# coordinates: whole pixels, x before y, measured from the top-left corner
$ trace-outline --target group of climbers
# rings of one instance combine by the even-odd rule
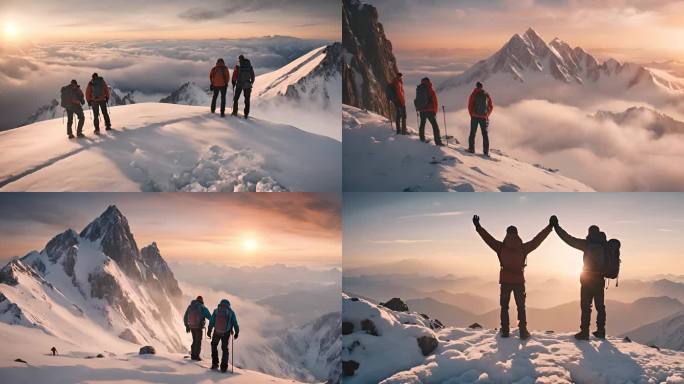
[[[83,128],[85,120],[83,106],[86,102],[92,108],[93,116],[94,134],[100,134],[100,110],[104,118],[106,130],[111,130],[111,122],[107,107],[110,96],[110,91],[109,87],[103,78],[96,73],[93,73],[91,79],[88,83],[86,90],[85,97],[78,83],[75,79],[61,89],[60,95],[61,99],[61,106],[66,109],[67,117],[67,134],[70,139],[77,137],[81,138],[85,137],[83,133]],[[72,130],[74,114],[78,119],[76,135],[75,137]]]
[[[221,300],[215,310],[211,314],[206,307],[202,296],[198,296],[196,299],[191,301],[184,314],[184,324],[187,332],[192,334],[192,340],[190,358],[196,361],[201,361],[201,342],[203,335],[206,320],[209,320],[207,335],[211,340],[211,350],[212,362],[211,369],[216,370],[220,368],[221,372],[226,372],[228,364],[229,356],[228,344],[231,334],[236,341],[238,339],[239,331],[239,327],[236,315],[231,306],[229,300],[225,299]],[[219,366],[219,361],[218,346],[220,342],[222,353]]]
[[[107,132],[113,128],[107,106],[111,95],[110,89],[104,78],[93,72],[91,79],[88,83],[85,94],[76,80],[71,80],[70,84],[62,87],[60,93],[61,101],[60,105],[65,109],[67,116],[67,134],[69,139],[85,137],[83,130],[85,119],[83,107],[86,103],[92,108],[94,133],[100,134],[100,113],[102,114]],[[250,100],[252,88],[255,80],[255,73],[250,61],[242,55],[240,55],[231,75],[229,70],[222,58],[218,59],[215,66],[211,70],[209,75],[210,83],[210,89],[213,93],[211,104],[211,112],[215,114],[217,98],[221,96],[220,112],[222,117],[225,117],[226,97],[228,83],[232,84],[233,94],[233,102],[232,115],[237,116],[240,96],[244,94],[244,119],[248,118],[250,110]],[[75,136],[72,129],[75,115],[78,120]]]
[[[468,151],[475,154],[475,138],[478,126],[481,130],[483,139],[483,152],[485,156],[489,156],[489,139],[488,135],[489,117],[493,110],[493,102],[491,96],[483,88],[483,84],[478,81],[467,102],[467,106],[471,119]],[[420,119],[419,126],[419,137],[422,142],[426,142],[425,133],[425,124],[429,121],[432,127],[435,145],[440,146],[444,145],[441,139],[440,129],[437,120],[439,105],[437,94],[429,77],[424,77],[416,89],[416,95],[414,101],[414,106]],[[408,134],[406,126],[406,103],[403,82],[403,74],[399,72],[386,88],[386,94],[395,111],[396,134],[404,135]]]
[[[229,80],[232,85],[234,95],[233,100],[232,116],[238,116],[238,105],[241,94],[244,94],[244,118],[247,119],[250,111],[250,102],[251,92],[255,79],[255,73],[250,61],[241,54],[233,70],[232,79],[229,70],[225,63],[224,59],[219,58],[209,74],[210,84],[210,89],[213,93],[211,105],[211,112],[215,114],[217,98],[220,93],[221,99],[220,111],[221,117],[225,117],[226,96]]]

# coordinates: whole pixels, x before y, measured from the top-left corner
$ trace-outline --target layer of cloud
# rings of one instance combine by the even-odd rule
[[[222,57],[230,64],[236,61],[238,55],[243,54],[251,59],[258,75],[281,67],[305,53],[326,43],[320,40],[305,40],[283,37],[268,37],[253,39],[189,41],[147,41],[95,43],[68,43],[36,45],[23,49],[0,48],[0,110],[4,111],[0,123],[0,131],[16,127],[38,108],[58,97],[59,89],[74,78],[84,87],[92,72],[97,72],[105,78],[111,86],[126,92],[135,91],[139,98],[145,99],[146,95],[153,97],[170,94],[186,81],[193,81],[202,86],[208,86],[208,73],[218,57]]]
[[[339,15],[340,3],[334,0],[290,0],[286,1],[280,0],[224,0],[220,1],[205,1],[201,6],[194,6],[180,13],[178,17],[193,21],[201,21],[221,19],[241,13],[276,12],[281,12],[285,11],[295,13],[301,16],[314,17],[330,17]]]

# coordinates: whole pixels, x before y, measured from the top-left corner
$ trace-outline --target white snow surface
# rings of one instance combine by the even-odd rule
[[[580,182],[563,176],[556,171],[518,161],[496,150],[490,150],[490,158],[468,153],[465,147],[458,145],[450,138],[449,148],[421,143],[416,135],[396,136],[389,120],[382,116],[350,106],[343,105],[343,185],[345,191],[451,191],[455,192],[490,191],[531,191],[538,192],[561,191],[593,191],[590,187]],[[427,123],[426,137],[430,138],[432,129]],[[481,151],[481,144],[478,136],[477,150]],[[444,126],[439,127],[444,136]],[[434,158],[439,164],[431,164]]]
[[[684,311],[646,325],[625,333],[625,335],[636,341],[649,345],[655,345],[659,347],[677,350],[684,351]]]
[[[53,336],[47,335],[36,329],[12,326],[0,322],[0,338],[4,345],[21,346],[20,348],[0,348],[0,376],[3,383],[23,384],[34,383],[127,383],[132,384],[155,383],[192,383],[205,384],[214,383],[247,384],[297,383],[297,381],[278,378],[253,371],[236,367],[233,374],[210,371],[206,360],[199,363],[188,360],[181,354],[168,353],[157,351],[157,355],[138,355],[137,347],[133,346],[119,350],[100,344],[91,344],[90,340],[83,346],[67,343]],[[59,356],[51,356],[50,349],[54,345],[57,349]],[[14,362],[18,358],[22,359],[28,363]],[[103,358],[94,357],[99,353],[104,354]]]
[[[256,77],[252,91],[252,95],[257,98],[265,98],[285,95],[289,86],[295,83],[313,71],[321,62],[325,56],[325,45],[311,51],[279,69]]]
[[[377,306],[365,300],[351,301],[350,297],[343,294],[343,320],[354,323],[354,333],[343,336],[342,361],[352,360],[361,363],[354,375],[342,378],[347,384],[378,382],[382,384],[479,383],[684,383],[684,353],[665,349],[659,350],[634,342],[630,343],[611,337],[606,340],[576,341],[570,333],[549,334],[532,330],[532,338],[526,341],[520,341],[516,330],[509,339],[501,339],[495,330],[480,329],[446,328],[434,331],[427,327],[424,318],[416,313],[401,313]],[[438,340],[438,348],[425,358],[420,351],[415,337],[424,335],[433,336]],[[379,337],[360,331],[360,320],[369,319],[377,326]]]
[[[157,103],[142,103],[109,108],[115,131],[97,136],[93,134],[91,121],[86,121],[84,132],[88,138],[68,141],[62,119],[48,120],[0,133],[0,191],[8,191],[293,191],[327,192],[340,190],[341,168],[341,145],[338,141],[306,132],[291,126],[276,124],[257,118],[244,119],[232,117],[221,118],[208,112],[208,108]]]

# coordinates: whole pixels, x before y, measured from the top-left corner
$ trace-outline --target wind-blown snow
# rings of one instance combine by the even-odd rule
[[[425,326],[426,318],[416,313],[401,313],[377,306],[365,300],[352,301],[349,296],[343,295],[343,320],[353,323],[355,332],[343,337],[343,361],[355,361],[360,364],[354,375],[345,377],[344,382],[348,384],[374,382],[385,384],[452,383],[481,383],[496,382],[519,383],[684,383],[684,353],[664,349],[660,350],[610,337],[606,340],[576,341],[570,333],[546,333],[533,330],[531,340],[519,341],[516,330],[509,339],[501,339],[495,330],[448,328],[433,330]],[[431,354],[423,357],[416,340],[420,336],[431,336],[437,338],[438,346]],[[378,331],[377,337],[360,330],[360,320],[371,319]]]
[[[279,69],[256,77],[252,93],[255,97],[260,98],[279,96],[285,95],[289,86],[310,73],[318,66],[325,57],[325,46],[313,50]]]
[[[294,127],[271,123],[257,118],[247,119],[228,117],[224,119],[208,113],[208,108],[155,103],[142,103],[132,105],[113,107],[110,111],[115,131],[98,137],[93,134],[91,122],[87,121],[84,130],[89,138],[76,140],[67,140],[66,131],[61,119],[49,120],[0,133],[0,190],[5,191],[309,191],[336,191],[340,190],[341,144],[335,140],[302,131]]]
[[[397,136],[386,118],[354,107],[343,105],[343,184],[345,190],[352,191],[534,191],[542,192],[555,191],[591,191],[590,187],[561,175],[556,171],[518,161],[495,150],[490,151],[492,156],[488,159],[478,155],[472,155],[451,139],[449,148],[440,148],[420,142],[416,136]],[[431,164],[433,157],[440,164]],[[426,129],[431,132],[431,126]]]

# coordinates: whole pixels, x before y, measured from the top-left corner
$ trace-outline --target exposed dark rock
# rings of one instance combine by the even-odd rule
[[[426,314],[422,313],[420,313],[420,316],[424,318],[424,319],[428,319],[429,321],[430,317]]]
[[[353,297],[349,299],[351,300],[349,301],[358,302],[359,300],[359,298]]]
[[[651,345],[647,345],[650,347],[658,350],[659,351],[660,351],[660,347],[656,346],[658,345],[652,344]]]
[[[140,344],[140,343],[131,330],[127,328],[118,335],[118,337],[122,339],[130,342],[136,344]]]
[[[361,329],[367,333],[368,334],[375,336],[379,336],[377,329],[374,323],[369,319],[365,319],[361,321]]]
[[[156,351],[154,347],[152,346],[144,346],[140,348],[139,353],[140,355],[149,354],[156,354]]]
[[[99,358],[104,358],[104,355],[100,353],[101,354],[97,354],[96,357]]]
[[[385,35],[383,26],[379,21],[377,9],[371,5],[363,4],[357,0],[343,0],[342,19],[342,44],[346,53],[343,65],[343,103],[349,105],[379,113],[379,114],[390,117],[390,108],[385,91],[386,85],[393,80],[398,72],[395,56],[392,51],[392,45]]]
[[[623,342],[631,343],[633,341],[627,336],[626,335],[623,339]]]
[[[392,310],[396,311],[405,312],[409,310],[408,306],[399,298],[393,298],[385,303],[380,303],[380,305]]]
[[[13,361],[18,362],[26,364],[29,364],[26,361],[20,358],[18,358]]]
[[[356,340],[350,344],[347,348],[347,351],[350,353],[352,353],[356,348],[361,346],[361,344],[359,340]]]
[[[71,229],[69,229],[64,232],[56,236],[49,241],[46,246],[44,251],[48,258],[51,263],[55,263],[74,246],[78,244],[78,235]]]
[[[343,321],[342,324],[342,335],[347,335],[353,333],[354,327],[353,323],[345,321]]]
[[[74,268],[76,263],[76,259],[78,250],[76,246],[72,246],[67,250],[66,255],[63,261],[63,268],[66,274],[71,277],[74,277]]]
[[[437,347],[438,343],[437,339],[432,336],[420,336],[417,340],[418,345],[422,352],[423,356],[427,356],[431,354]]]
[[[433,329],[440,329],[444,328],[444,324],[439,320],[437,319],[433,319],[431,323],[432,330]]]
[[[353,360],[349,360],[347,361],[342,361],[342,370],[343,376],[353,376],[356,370],[360,367],[359,363]]]
[[[480,329],[484,328],[480,324],[476,322],[477,323],[474,323],[468,326],[468,328],[473,329]]]

